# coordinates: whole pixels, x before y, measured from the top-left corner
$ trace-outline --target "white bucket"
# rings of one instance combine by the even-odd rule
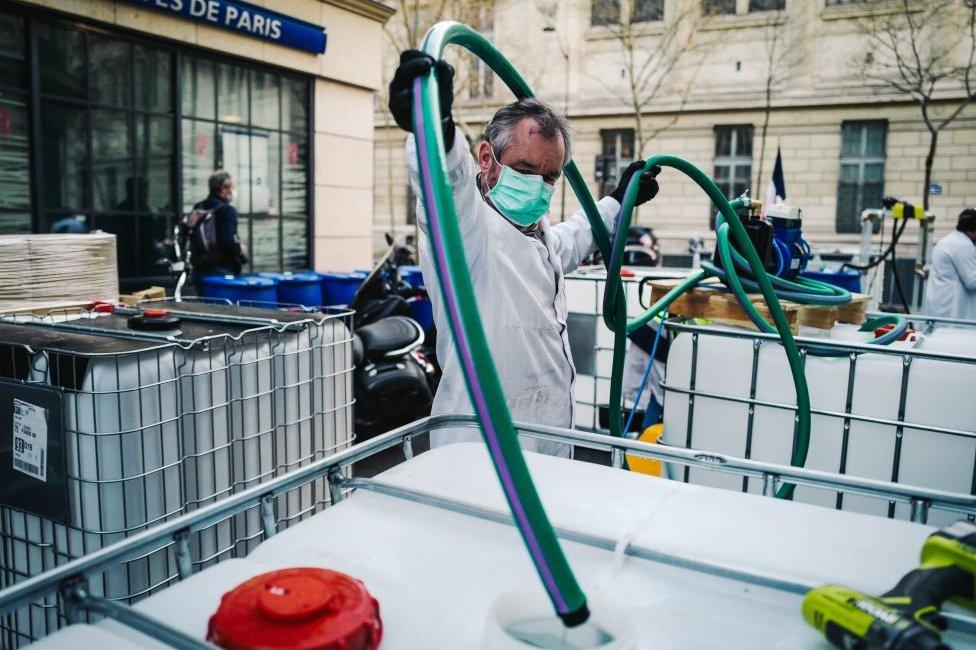
[[[487,650],[523,650],[536,649],[573,650],[632,650],[638,647],[636,628],[621,607],[601,598],[597,598],[587,602],[591,612],[589,620],[584,624],[575,628],[566,628],[558,617],[554,615],[552,605],[542,592],[537,590],[519,590],[501,596],[492,605],[485,628],[483,647]]]

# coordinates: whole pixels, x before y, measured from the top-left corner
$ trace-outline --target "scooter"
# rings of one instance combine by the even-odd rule
[[[408,251],[393,244],[392,238],[386,236],[391,248],[360,286],[349,306],[356,311],[354,318],[356,337],[354,384],[356,399],[355,419],[357,432],[367,435],[378,433],[423,417],[429,414],[440,371],[433,357],[432,348],[425,345],[426,334],[418,322],[410,317],[409,299],[417,299],[419,291],[400,281],[398,271],[401,260],[409,260]]]

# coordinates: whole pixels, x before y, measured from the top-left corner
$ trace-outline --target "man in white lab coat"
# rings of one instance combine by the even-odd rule
[[[935,247],[925,291],[924,313],[933,316],[976,320],[976,209],[965,209],[959,215],[956,230],[941,239]]]
[[[555,185],[570,157],[571,135],[567,123],[543,102],[530,98],[502,107],[487,126],[474,158],[464,137],[457,134],[451,115],[453,68],[417,51],[404,52],[390,87],[390,109],[400,128],[411,131],[410,110],[413,79],[435,68],[439,83],[447,168],[468,264],[487,338],[513,420],[570,428],[574,422],[574,369],[567,332],[567,308],[564,278],[595,250],[595,241],[585,215],[580,212],[553,226],[546,217]],[[420,245],[423,274],[431,296],[438,335],[437,354],[444,372],[431,410],[434,415],[473,412],[437,282],[426,232],[422,232]],[[611,232],[626,184],[643,163],[634,163],[626,169],[615,192],[596,203],[603,221]],[[432,445],[481,438],[475,428],[433,432]],[[417,197],[421,195],[414,137],[409,135],[405,147],[410,180]],[[569,456],[568,445],[538,440],[522,440],[524,448],[554,455]],[[642,178],[637,203],[649,201],[658,191],[655,170]]]

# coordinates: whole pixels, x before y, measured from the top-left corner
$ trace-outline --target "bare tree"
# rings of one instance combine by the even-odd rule
[[[618,44],[625,83],[623,88],[609,84],[601,77],[589,75],[631,110],[634,118],[636,154],[644,156],[646,146],[652,139],[678,121],[691,91],[707,50],[712,43],[698,33],[696,28],[702,17],[699,4],[693,0],[681,0],[675,3],[677,14],[666,18],[660,32],[650,33],[645,29],[645,19],[663,19],[664,2],[648,3],[649,11],[641,4],[642,10],[654,15],[642,16],[637,14],[638,4],[634,1],[621,5],[620,0],[593,0],[592,15],[603,23]],[[646,112],[665,89],[677,96],[679,105],[664,122],[651,126]],[[680,65],[689,65],[682,75],[677,74]]]
[[[929,145],[924,168],[923,191],[923,207],[928,208],[933,165],[940,133],[956,119],[976,97],[976,0],[931,0],[921,3],[910,0],[901,0],[896,6],[881,9],[863,20],[864,31],[868,35],[869,48],[859,67],[864,80],[878,84],[882,89],[908,95],[919,107],[923,122],[929,134]],[[939,112],[939,106],[951,101],[945,112]]]
[[[764,70],[763,87],[764,96],[763,111],[763,122],[760,130],[759,159],[754,192],[759,192],[762,184],[768,130],[774,94],[786,79],[789,79],[802,59],[802,50],[795,45],[801,41],[801,26],[798,21],[798,16],[789,16],[784,8],[767,12],[762,29],[763,59]]]
[[[388,103],[388,84],[400,52],[410,49],[418,49],[426,32],[434,23],[449,19],[478,26],[493,8],[494,0],[399,0],[394,3],[397,9],[396,18],[388,22],[384,29],[388,47],[383,66],[381,87],[378,96],[379,109],[385,133],[393,128],[393,120],[386,107]],[[453,113],[456,125],[470,138],[463,103],[458,101],[470,92],[471,56],[452,47],[446,54],[446,58],[455,68],[454,91],[455,101]],[[394,151],[402,146],[402,141],[392,137],[381,145],[388,148],[386,170],[389,223],[390,233],[396,232],[396,216],[394,180]],[[414,236],[419,237],[415,223]]]

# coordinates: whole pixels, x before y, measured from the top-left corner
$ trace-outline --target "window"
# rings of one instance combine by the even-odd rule
[[[37,23],[40,110],[38,130],[41,146],[37,154],[41,176],[39,180],[38,231],[62,233],[99,229],[116,234],[119,275],[123,279],[168,277],[168,246],[176,216],[174,172],[175,127],[171,84],[174,55],[172,51],[84,30],[73,25],[45,21]]]
[[[408,225],[415,225],[417,222],[417,196],[414,192],[411,184],[407,183],[407,200],[406,223]]]
[[[703,10],[706,15],[713,15],[736,14],[736,0],[704,0],[703,6]]]
[[[629,19],[630,23],[652,22],[664,20],[664,0],[628,0],[624,3],[620,0],[592,0],[591,11],[591,25],[595,26],[619,24]]]
[[[480,58],[472,56],[470,64],[471,68],[469,78],[469,99],[491,98],[493,94],[493,87],[494,73]]]
[[[28,103],[28,85],[24,20],[17,17],[0,13],[0,41],[5,45],[0,51],[0,234],[12,234],[31,232],[31,214]]]
[[[494,73],[483,60],[473,55],[469,55],[469,62],[468,95],[470,99],[486,99],[492,97],[493,89]],[[489,40],[493,39],[493,7],[489,4],[488,6],[482,5],[478,7],[477,12],[472,21],[472,26]]]
[[[591,25],[596,26],[619,24],[621,17],[621,11],[620,0],[592,0],[591,11]]]
[[[308,225],[309,221],[308,182],[309,137],[308,130],[309,85],[307,80],[186,54],[181,61],[182,151],[182,211],[186,212],[208,195],[207,180],[216,168],[230,171],[236,183],[235,206],[239,213],[238,236],[249,248],[251,261],[246,271],[293,270],[308,268]]]
[[[840,172],[837,198],[836,229],[837,233],[853,233],[860,232],[860,214],[865,209],[880,207],[883,195],[887,121],[863,121],[861,122],[845,122],[842,126],[842,139],[840,159]]]
[[[597,157],[595,177],[599,184],[599,197],[607,196],[615,189],[621,172],[635,159],[634,144],[634,129],[629,129],[600,130],[601,144],[601,155]]]
[[[770,11],[785,10],[785,0],[749,0],[748,12]]]
[[[703,5],[703,12],[707,15],[744,15],[748,12],[776,11],[785,10],[786,0],[704,0]]]
[[[0,12],[0,174],[0,233],[38,232],[79,233],[100,229],[117,235],[118,274],[125,289],[171,281],[169,266],[174,225],[182,213],[207,195],[207,178],[217,167],[225,166],[237,177],[241,240],[251,243],[251,270],[306,269],[309,263],[309,129],[310,85],[309,78],[182,53],[167,44],[110,33],[75,22],[43,17],[20,17],[14,10]]]
[[[664,14],[664,0],[632,0],[632,22],[638,23],[641,22],[651,22],[663,20]]]
[[[732,199],[738,197],[750,187],[752,159],[753,125],[748,125],[715,126],[714,180],[727,198]],[[712,204],[709,216],[710,227],[714,228],[715,214],[718,208]]]

